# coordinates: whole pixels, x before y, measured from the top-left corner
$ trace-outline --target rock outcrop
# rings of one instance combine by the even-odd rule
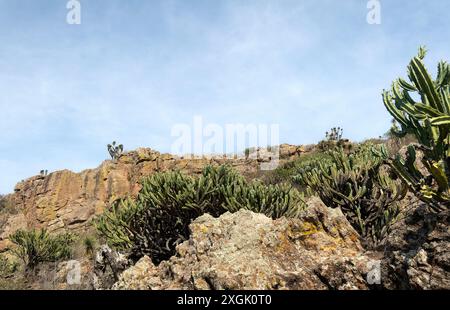
[[[263,215],[244,210],[233,213],[226,213],[216,219],[207,214],[197,218],[190,226],[191,238],[177,247],[177,255],[155,266],[148,257],[144,257],[135,265],[122,273],[118,282],[114,285],[113,289],[365,289],[370,288],[365,279],[372,259],[364,251],[360,243],[358,235],[338,209],[334,210],[328,209],[318,198],[309,202],[310,206],[299,219],[282,218],[273,220]]]
[[[383,287],[387,289],[450,289],[450,211],[448,210],[439,214],[435,214],[429,211],[425,204],[421,203],[412,203],[412,208],[403,214],[399,221],[392,227],[392,231],[384,241],[380,248],[384,255],[382,265],[383,283]]]
[[[233,214],[227,213],[216,219],[206,214],[195,220],[190,226],[191,238],[177,247],[177,255],[155,267],[149,257],[144,257],[133,266],[122,273],[118,282],[114,284],[113,289],[417,289],[421,290],[438,289],[450,289],[450,211],[434,214],[416,198],[408,196],[401,214],[388,235],[375,251],[362,248],[358,235],[350,225],[339,209],[326,208],[318,198],[308,201],[309,206],[298,219],[270,219],[262,215],[243,210]]]
[[[154,173],[172,170],[180,170],[189,174],[198,174],[207,165],[229,164],[245,176],[252,177],[258,173],[260,163],[269,159],[257,154],[233,158],[183,157],[160,153],[147,148],[141,148],[122,155],[119,159],[114,161],[110,160],[104,161],[97,169],[90,169],[77,173],[67,170],[58,171],[45,175],[36,176],[23,181],[16,185],[14,194],[9,197],[16,210],[20,212],[21,225],[10,227],[46,228],[51,232],[66,230],[73,231],[81,231],[87,229],[90,225],[90,220],[95,216],[102,213],[111,202],[120,197],[136,195],[140,189],[139,181],[144,177]],[[299,155],[305,151],[302,147],[285,144],[279,146],[280,161],[285,161]],[[6,238],[14,229],[5,230],[0,226],[0,252],[5,251],[9,244]]]

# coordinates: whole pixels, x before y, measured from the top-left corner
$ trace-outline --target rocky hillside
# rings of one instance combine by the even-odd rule
[[[146,255],[135,263],[106,245],[102,245],[94,256],[83,252],[75,258],[81,263],[82,281],[75,285],[68,284],[67,277],[70,273],[71,261],[63,261],[38,265],[32,276],[14,276],[5,283],[15,283],[13,288],[48,289],[297,289],[450,289],[450,283],[449,213],[430,214],[425,205],[409,194],[403,201],[401,214],[387,237],[375,248],[366,248],[362,239],[339,208],[333,209],[326,206],[320,199],[313,197],[307,201],[307,208],[296,218],[271,219],[264,215],[245,210],[232,213],[228,212],[216,218],[206,214],[195,219],[189,227],[191,237],[176,247],[176,255],[156,265]],[[117,198],[129,195],[136,196],[140,189],[139,181],[142,177],[165,171],[180,170],[190,174],[198,174],[207,165],[229,164],[242,174],[251,179],[258,175],[259,160],[250,156],[243,159],[188,159],[160,153],[147,149],[139,149],[125,154],[115,161],[105,161],[97,168],[74,173],[67,170],[54,172],[46,176],[36,176],[17,184],[14,193],[7,197],[10,212],[4,213],[0,229],[0,250],[8,255],[11,244],[7,237],[17,229],[43,227],[53,232],[67,231],[81,233],[90,229],[93,217],[102,213]],[[281,161],[288,164],[311,153],[314,149],[282,144],[280,148]]]
[[[177,255],[155,266],[149,257],[143,257],[133,266],[121,273],[118,280],[108,284],[102,272],[97,272],[94,281],[99,288],[128,289],[261,289],[330,289],[334,290],[379,289],[450,289],[450,233],[449,229],[450,217],[448,212],[439,216],[428,214],[424,205],[414,202],[395,225],[383,244],[373,251],[365,249],[359,237],[340,210],[327,208],[317,197],[308,200],[308,207],[298,219],[283,218],[272,220],[263,215],[244,210],[214,218],[207,214],[197,218],[190,226],[191,238],[177,247]],[[98,259],[97,271],[106,270],[103,259]],[[108,256],[109,262],[115,260]],[[119,265],[124,261],[117,259]]]
[[[124,154],[117,160],[106,160],[98,167],[77,173],[67,170],[53,172],[46,176],[34,176],[17,184],[13,193],[7,197],[16,212],[5,220],[3,227],[0,226],[0,252],[7,250],[9,245],[8,236],[16,230],[22,228],[46,228],[51,232],[56,232],[64,230],[75,231],[80,231],[88,229],[92,218],[102,213],[111,202],[118,198],[130,195],[135,196],[140,190],[139,181],[144,177],[158,172],[180,170],[189,174],[198,174],[207,165],[229,164],[242,174],[248,177],[254,177],[258,172],[258,168],[261,160],[256,155],[248,154],[246,158],[227,159],[203,158],[185,158],[168,154],[162,154],[149,148],[142,148]],[[305,152],[305,147],[284,144],[279,147],[281,163],[296,157]]]

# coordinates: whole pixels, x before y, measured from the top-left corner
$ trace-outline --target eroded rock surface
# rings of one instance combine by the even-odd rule
[[[391,232],[382,245],[380,249],[384,254],[382,275],[384,275],[383,286],[388,289],[450,289],[450,210],[437,214],[430,212],[424,203],[418,203],[417,206],[413,204],[409,211],[403,213],[401,218],[394,226]]]
[[[284,218],[273,220],[263,215],[244,210],[233,213],[226,213],[216,219],[207,214],[196,219],[190,226],[192,233],[190,239],[177,247],[177,255],[155,267],[148,256],[141,259],[138,263],[121,274],[119,281],[114,285],[114,289],[368,289],[365,278],[368,264],[372,259],[364,253],[357,234],[339,210],[327,209],[318,198],[309,202],[310,206],[299,219],[288,219]]]

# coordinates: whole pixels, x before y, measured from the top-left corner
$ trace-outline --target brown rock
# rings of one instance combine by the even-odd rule
[[[15,232],[20,229],[26,229],[27,225],[26,220],[23,214],[19,213],[20,214],[12,215],[9,217],[0,234],[0,253],[6,251],[10,248],[11,244],[11,243],[8,239],[9,236]]]
[[[139,181],[144,177],[157,172],[172,170],[181,170],[189,174],[199,174],[205,166],[210,164],[215,165],[219,164],[218,160],[205,158],[183,158],[168,154],[162,154],[147,148],[142,148],[124,154],[117,160],[103,162],[97,169],[90,169],[77,173],[66,170],[58,171],[45,176],[36,176],[16,184],[15,193],[11,195],[11,199],[17,209],[21,210],[29,227],[46,227],[52,231],[56,231],[68,229],[73,230],[85,230],[94,216],[102,213],[111,202],[118,198],[130,195],[135,197],[140,189]],[[219,163],[228,163],[243,173],[256,173],[259,164],[255,161],[242,159],[232,160],[221,159]]]

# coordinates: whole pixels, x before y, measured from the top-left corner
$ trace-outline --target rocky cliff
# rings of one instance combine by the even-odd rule
[[[8,217],[5,224],[0,229],[0,252],[6,250],[9,244],[7,237],[18,228],[46,228],[50,231],[58,231],[62,230],[79,231],[88,228],[93,217],[101,213],[115,199],[128,195],[134,196],[140,191],[139,181],[144,177],[154,173],[172,170],[179,170],[191,174],[199,173],[207,165],[217,165],[226,163],[231,165],[245,176],[252,177],[258,172],[259,165],[262,160],[257,154],[258,150],[242,158],[188,158],[165,154],[146,148],[141,148],[122,155],[119,159],[114,161],[110,160],[104,161],[98,168],[85,170],[79,173],[66,170],[53,172],[45,176],[34,176],[17,184],[14,193],[7,198],[18,212]],[[280,161],[285,161],[297,156],[306,151],[303,147],[284,144],[279,146]]]
[[[20,283],[30,289],[51,288],[63,289],[78,288],[149,289],[371,289],[450,289],[450,213],[431,214],[425,205],[408,195],[398,220],[385,240],[376,249],[366,250],[359,237],[340,210],[327,208],[317,197],[307,202],[309,206],[298,219],[281,218],[273,220],[263,215],[243,210],[214,218],[206,213],[190,224],[191,238],[178,246],[176,255],[156,266],[148,257],[143,257],[135,265],[107,247],[101,247],[95,261],[83,254],[79,256],[82,270],[82,283],[74,287],[66,283],[71,261],[39,266],[36,281],[27,280]],[[140,178],[156,172],[178,169],[191,174],[199,173],[205,165],[229,164],[249,178],[257,176],[261,160],[253,156],[237,159],[182,158],[145,149],[126,153],[116,161],[105,161],[97,168],[75,173],[67,170],[55,172],[45,176],[35,176],[18,184],[14,193],[7,197],[11,211],[0,215],[0,252],[7,250],[9,246],[8,235],[20,228],[45,227],[52,231],[67,230],[81,232],[91,227],[91,220],[118,197],[138,194]],[[290,160],[309,150],[298,146],[282,145],[280,149],[280,161]],[[119,263],[114,267],[108,266],[114,259]]]

